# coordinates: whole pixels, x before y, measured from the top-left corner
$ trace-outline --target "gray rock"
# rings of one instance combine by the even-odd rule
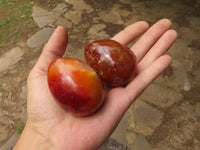
[[[4,53],[0,58],[0,72],[4,71],[8,69],[22,59],[23,54],[24,56],[24,51],[19,47],[15,47],[10,50]]]
[[[58,26],[62,26],[66,28],[71,28],[73,24],[68,20],[62,17],[61,17],[56,21],[55,25]]]
[[[74,22],[72,23],[76,25],[81,21],[81,18],[77,13],[76,11],[70,11],[66,13],[65,13],[64,17],[69,21],[70,21]]]
[[[0,149],[3,150],[12,150],[12,149],[15,145],[17,141],[18,140],[20,135],[19,134],[15,134],[3,145]]]
[[[49,12],[46,10],[37,6],[35,6],[34,5],[33,10],[32,16],[34,20],[40,28],[47,26],[49,24],[53,24],[60,15],[60,14],[53,12]]]
[[[55,28],[51,28],[48,27],[44,28],[36,33],[31,37],[28,39],[27,44],[30,48],[33,48],[41,46],[41,45],[46,43],[49,39],[53,32],[54,32]]]
[[[129,118],[127,121],[127,129],[131,131],[145,135],[152,135],[155,129],[161,124],[163,117],[163,113],[159,111],[151,106],[147,104],[146,103],[139,100],[137,100],[134,104],[132,112],[133,112],[131,117],[130,115]],[[135,119],[132,119],[133,118]]]
[[[61,15],[65,13],[68,9],[66,4],[65,3],[61,3],[57,5],[53,10],[55,12]]]
[[[151,146],[150,145],[147,141],[144,136],[140,135],[138,135],[135,141],[131,146],[132,149],[135,150],[152,150]]]
[[[140,97],[140,99],[142,99],[151,103],[159,106],[165,108],[170,106],[176,102],[179,102],[183,97],[180,93],[171,88],[163,86],[162,86],[155,84],[151,84]]]
[[[122,21],[120,15],[117,15],[110,11],[100,11],[98,15],[100,15],[98,16],[106,22],[106,23],[121,24],[124,22]]]

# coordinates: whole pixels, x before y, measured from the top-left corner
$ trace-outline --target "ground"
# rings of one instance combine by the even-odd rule
[[[196,150],[200,149],[200,67],[200,46],[199,42],[200,38],[200,0],[178,0],[174,1],[170,0],[141,0],[109,0],[111,1],[99,0],[92,1],[88,0],[57,0],[53,1],[35,0],[20,1],[12,0],[0,0],[0,102],[0,146],[7,150],[5,147],[13,143],[23,129],[24,124],[26,120],[26,84],[27,76],[37,60],[41,52],[43,46],[57,25],[64,25],[69,30],[69,44],[65,56],[75,57],[84,60],[83,51],[86,44],[93,40],[105,38],[110,38],[125,27],[137,21],[144,20],[151,24],[162,18],[167,18],[171,20],[173,24],[172,28],[178,32],[178,38],[176,42],[170,49],[168,53],[173,57],[173,64],[141,95],[124,116],[119,125],[111,137],[113,139],[106,144],[112,144],[116,142],[135,150],[143,149],[150,150],[158,150],[163,149],[169,150],[173,149],[190,150]],[[112,150],[112,146],[106,148]]]

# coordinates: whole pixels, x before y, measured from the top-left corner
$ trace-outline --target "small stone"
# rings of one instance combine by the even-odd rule
[[[27,44],[30,48],[33,48],[41,46],[41,45],[46,43],[49,39],[53,32],[54,32],[55,28],[51,28],[45,27],[47,28],[44,28],[36,33],[30,38],[28,39]]]
[[[68,20],[64,18],[60,17],[56,22],[55,25],[58,26],[62,26],[66,28],[71,28],[73,24]]]
[[[164,108],[168,107],[172,105],[176,102],[179,102],[183,97],[180,93],[169,87],[162,86],[155,84],[151,84],[143,93],[140,97],[140,99],[142,99],[146,101],[151,102],[151,103],[159,106]]]
[[[64,3],[59,3],[61,4],[57,4],[57,6],[52,10],[55,12],[61,15],[65,13],[68,9],[66,4]]]
[[[80,15],[79,17],[75,11],[70,11],[66,13],[65,13],[64,17],[69,21],[72,21],[76,26],[81,20]]]
[[[23,54],[24,56],[24,51],[19,47],[15,47],[10,50],[4,53],[0,58],[0,72],[5,71],[7,69],[8,69],[22,59]]]
[[[106,22],[109,23],[118,24],[122,24],[123,22],[121,19],[120,15],[113,14],[111,11],[100,11],[98,15],[100,15],[98,16]]]
[[[99,23],[100,22],[100,18],[99,17],[95,17],[92,19],[93,23]]]
[[[22,88],[22,91],[20,95],[20,98],[25,99],[27,99],[27,86],[25,84]]]
[[[35,6],[34,5],[33,10],[32,16],[34,20],[40,28],[42,28],[48,25],[49,24],[53,24],[60,15],[58,13],[52,12],[48,12],[48,11],[37,6]]]
[[[12,149],[15,145],[20,136],[19,134],[14,134],[1,148],[1,150],[12,150]]]
[[[190,91],[191,87],[191,84],[188,78],[185,78],[183,87],[184,91],[187,91],[185,92]]]
[[[152,150],[152,149],[150,145],[147,141],[144,136],[140,135],[138,135],[136,139],[135,140],[135,141],[131,146],[132,149],[135,150]]]

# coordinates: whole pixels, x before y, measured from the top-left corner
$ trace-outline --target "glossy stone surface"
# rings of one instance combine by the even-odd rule
[[[93,42],[86,46],[85,51],[85,57],[86,61],[99,75],[106,84],[110,86],[123,86],[127,84],[134,76],[136,74],[137,62],[136,57],[132,51],[128,48],[113,40],[98,40]]]
[[[99,108],[103,101],[103,91],[102,84],[100,79],[96,73],[90,66],[79,60],[72,58],[58,58],[51,63],[48,70],[48,82],[50,90],[52,94],[63,108],[77,116],[85,116],[90,114],[94,112]]]

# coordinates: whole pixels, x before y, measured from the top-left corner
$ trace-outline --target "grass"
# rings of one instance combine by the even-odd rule
[[[21,134],[23,131],[25,126],[23,125],[19,125],[15,127],[17,133]]]
[[[55,1],[49,0],[4,0],[0,0],[0,9],[0,48],[4,48],[4,47],[12,44],[15,43],[21,39],[25,40],[26,38],[27,40],[27,35],[30,34],[34,33],[38,28],[36,24],[33,20],[31,16],[32,12],[32,9],[34,5],[40,6],[48,10],[52,10],[58,3],[62,2],[62,0],[53,0]]]
[[[20,35],[20,30],[23,30],[24,26],[27,26],[29,22],[30,16],[31,18],[32,8],[35,4],[35,3],[27,1],[23,2],[23,3],[16,0],[0,0],[0,4],[6,11],[6,15],[5,19],[1,20],[0,23],[0,44],[2,44],[4,45],[11,41],[16,40]]]

